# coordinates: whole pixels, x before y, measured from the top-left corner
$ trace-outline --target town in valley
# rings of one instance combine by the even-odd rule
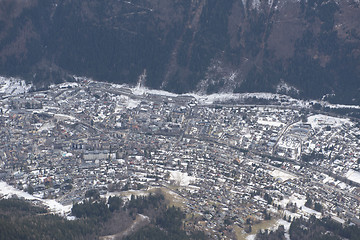
[[[52,85],[48,90],[32,91],[21,80],[13,89],[3,77],[0,81],[0,87],[7,91],[0,91],[0,177],[4,184],[19,192],[27,192],[38,201],[52,199],[64,207],[83,200],[87,191],[97,189],[103,198],[114,195],[120,196],[126,201],[132,196],[146,195],[159,188],[174,206],[180,207],[186,214],[185,230],[199,230],[217,239],[231,239],[232,234],[245,238],[262,228],[276,228],[282,224],[287,232],[292,218],[315,216],[319,218],[327,216],[340,223],[360,224],[360,125],[357,119],[325,112],[316,108],[319,103],[293,99],[283,95],[262,93],[217,95],[175,94],[143,88],[99,82],[84,78],[76,78],[78,81]],[[12,194],[1,190],[0,195]]]

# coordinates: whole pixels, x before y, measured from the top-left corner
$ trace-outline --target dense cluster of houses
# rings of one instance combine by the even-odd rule
[[[331,215],[340,222],[347,219],[357,222],[359,217],[360,179],[359,163],[360,157],[360,134],[359,125],[347,119],[315,114],[300,108],[259,105],[247,105],[231,106],[218,104],[209,106],[199,104],[194,96],[139,93],[125,87],[85,80],[53,86],[48,90],[5,97],[0,101],[0,178],[12,185],[39,197],[56,199],[64,205],[83,200],[86,190],[97,188],[102,195],[131,190],[146,190],[156,187],[165,188],[181,199],[183,209],[191,218],[186,227],[203,230],[214,235],[219,234],[224,238],[233,234],[233,225],[242,228],[266,219],[315,214]],[[304,203],[309,196],[324,207],[321,213],[305,207]]]

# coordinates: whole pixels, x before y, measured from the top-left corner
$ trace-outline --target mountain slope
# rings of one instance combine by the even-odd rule
[[[320,98],[325,94],[331,100],[345,103],[360,104],[360,14],[359,1],[353,0],[336,1],[332,0],[229,0],[225,1],[205,0],[135,0],[131,1],[111,0],[106,1],[96,0],[81,1],[77,0],[2,0],[0,4],[0,75],[19,76],[36,83],[40,88],[50,82],[57,82],[71,79],[72,74],[88,76],[98,80],[135,84],[141,74],[146,73],[146,85],[153,88],[160,88],[176,92],[200,91],[208,93],[222,91],[238,92],[257,91],[276,91],[278,83],[285,84],[293,90],[287,93],[313,98]]]

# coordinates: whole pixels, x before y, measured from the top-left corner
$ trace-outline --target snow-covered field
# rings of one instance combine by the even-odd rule
[[[189,177],[187,173],[183,173],[178,171],[169,171],[170,173],[170,180],[174,180],[176,183],[177,184],[181,186],[187,186],[191,183],[195,181],[197,179],[194,177],[190,176]]]
[[[55,126],[55,124],[53,123],[44,123],[38,130],[39,132],[44,131],[48,131],[52,130]]]
[[[357,183],[360,183],[360,172],[350,169],[345,175],[346,178]]]
[[[138,100],[130,99],[130,97],[126,103],[126,108],[131,109],[136,108],[140,103],[140,101]]]
[[[278,219],[273,226],[272,226],[267,230],[273,231],[277,230],[277,228],[281,225],[285,226],[284,227],[285,233],[285,238],[288,240],[290,239],[288,232],[290,228],[291,223],[286,221],[282,219]],[[246,237],[247,240],[255,240],[256,236],[256,234],[251,234]]]
[[[106,198],[108,198],[110,196],[124,196],[129,200],[131,200],[131,196],[133,195],[137,197],[142,196],[147,196],[149,195],[149,191],[139,190],[127,190],[129,191],[125,191],[116,193],[108,193],[106,194]]]
[[[290,216],[292,220],[294,218],[298,218],[301,216],[308,216],[313,215],[318,218],[322,217],[321,216],[321,213],[313,210],[304,206],[306,201],[306,197],[304,195],[296,194],[297,193],[294,194],[288,198],[283,199],[282,201],[276,203],[278,204],[284,208],[285,208],[288,203],[296,204],[296,205],[298,209],[298,213],[294,213],[286,210],[285,212],[286,216]],[[285,230],[285,237],[286,239],[290,239],[289,233],[288,233],[291,223],[286,221],[282,219],[278,219],[273,225],[267,228],[267,229],[271,230],[275,230],[281,225],[283,225]],[[246,237],[247,240],[251,240],[255,239],[256,234],[252,234]]]
[[[287,203],[291,202],[295,204],[295,202],[298,207],[304,206],[304,205],[306,201],[306,197],[302,195],[296,194],[291,195],[289,198],[286,199],[286,198],[280,202],[280,206],[281,204],[284,208],[285,207]]]
[[[25,192],[17,189],[11,186],[4,182],[0,181],[0,196],[2,196],[5,198],[9,198],[15,195],[19,197],[19,198],[23,198],[29,200],[37,201],[41,202],[46,206],[48,207],[51,212],[64,216],[68,215],[71,211],[72,205],[67,205],[65,206],[61,204],[54,200],[48,199],[43,199],[36,197],[33,196],[28,193]]]
[[[135,95],[139,95],[150,94],[166,96],[171,97],[181,96],[178,94],[172,93],[167,91],[161,90],[150,89],[142,86],[137,85],[139,86],[133,87],[135,88],[130,88],[132,92]],[[121,85],[121,87],[124,87],[124,85]]]
[[[76,121],[80,121],[74,117],[70,115],[60,114],[55,114],[54,117],[55,119],[64,121],[65,120]]]
[[[353,125],[351,124],[353,124],[349,119],[345,118],[341,118],[333,117],[321,114],[316,114],[318,115],[315,115],[308,117],[308,123],[310,123],[313,129],[314,128],[319,128],[324,125],[328,125],[332,127],[340,127],[345,124]]]
[[[282,180],[280,181],[287,181],[287,180],[296,178],[296,176],[282,171],[280,170],[274,170],[269,172],[270,175],[277,179],[278,178]]]
[[[294,194],[288,198],[286,198],[279,202],[278,204],[285,208],[288,203],[291,203],[296,204],[296,205],[298,209],[299,213],[294,213],[287,211],[287,215],[292,217],[300,217],[300,215],[305,216],[315,215],[315,217],[319,218],[321,217],[321,213],[309,208],[305,207],[306,199],[307,198],[303,195],[297,194],[296,193]]]
[[[281,81],[276,87],[276,92],[279,93],[287,94],[293,92],[293,93],[297,93],[298,95],[299,91],[299,90],[292,86],[288,84],[283,81]]]
[[[74,82],[64,82],[66,83],[59,84],[58,87],[61,88],[74,88],[79,86],[79,84]]]
[[[15,95],[24,93],[28,92],[31,87],[31,85],[27,85],[24,80],[13,78],[0,77],[0,93],[6,95]]]
[[[120,96],[116,96],[112,98],[117,104],[115,111],[117,113],[121,112],[124,108],[131,109],[135,108],[139,105],[141,101],[133,99],[127,96],[121,95]]]
[[[280,127],[284,125],[285,124],[277,121],[260,120],[259,121],[258,119],[258,124],[265,125],[273,126],[278,127]]]

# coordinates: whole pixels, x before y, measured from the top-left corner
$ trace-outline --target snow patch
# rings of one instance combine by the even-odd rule
[[[347,109],[360,109],[360,106],[358,105],[350,105],[338,104],[334,104],[326,103],[324,104],[326,108],[327,107],[334,109],[344,108]]]
[[[138,85],[137,87],[131,89],[132,93],[135,95],[143,95],[150,94],[166,96],[173,97],[179,96],[179,94],[177,94],[169,92],[162,90],[158,90],[150,89],[146,87]]]
[[[260,4],[261,4],[260,0],[253,0],[252,3],[252,8],[255,9],[259,10]]]
[[[284,125],[284,123],[274,121],[258,120],[258,124],[265,125],[273,126],[278,127],[280,127]]]
[[[293,93],[294,95],[294,93],[299,94],[299,90],[283,81],[281,81],[276,87],[276,92],[278,93],[285,94],[289,94]]]
[[[194,97],[198,100],[200,104],[208,105],[213,104],[217,102],[223,102],[231,100],[240,100],[244,99],[253,98],[269,100],[274,99],[278,100],[285,97],[285,98],[289,98],[290,97],[278,94],[267,93],[261,92],[259,93],[218,93],[207,95],[203,95],[194,93],[190,94],[190,95]]]
[[[177,184],[181,186],[187,186],[191,183],[195,181],[197,179],[194,177],[190,176],[189,177],[187,173],[183,173],[178,171],[169,171],[170,173],[170,180],[174,180],[176,183]]]
[[[0,195],[4,196],[6,198],[10,198],[14,195],[19,196],[17,197],[23,198],[27,200],[35,200],[41,202],[49,208],[51,212],[64,216],[69,214],[71,211],[72,205],[67,205],[65,206],[61,204],[54,200],[48,199],[43,199],[36,197],[33,196],[28,193],[25,192],[17,189],[9,185],[5,182],[0,181]]]
[[[304,206],[304,205],[306,202],[307,201],[305,196],[296,193],[287,198],[286,198],[280,201],[279,204],[281,206],[284,208],[285,208],[287,204],[291,202],[291,203],[296,204],[296,205],[298,208]]]
[[[129,109],[133,109],[137,107],[140,103],[140,101],[138,100],[136,100],[129,98],[127,102],[126,103],[126,108]]]
[[[255,240],[256,235],[254,234],[248,236],[247,235],[246,240]]]
[[[275,169],[277,170],[270,171],[269,174],[275,178],[277,178],[281,179],[282,183],[284,181],[290,180],[288,179],[294,179],[297,177],[294,175],[290,174],[280,170]]]
[[[341,127],[341,126],[346,124],[353,125],[353,124],[349,119],[345,118],[343,118],[333,117],[321,114],[316,114],[318,115],[315,115],[308,117],[308,123],[310,123],[313,129],[318,128],[325,125],[329,125],[333,127]]]
[[[289,232],[290,227],[291,223],[286,221],[282,219],[278,219],[271,227],[265,228],[271,231],[275,231],[277,230],[279,226],[283,225],[284,226],[285,236],[285,237],[287,240],[290,239],[288,232]],[[249,235],[246,239],[248,240],[251,239],[255,239],[256,235],[255,234],[251,234],[253,235]]]
[[[346,178],[352,181],[360,184],[360,172],[350,169],[345,175]]]
[[[321,213],[305,206],[302,206],[301,212],[302,211],[307,214],[309,215],[313,215],[317,218],[320,218],[321,217]]]
[[[62,156],[65,157],[71,157],[74,155],[71,153],[67,152],[63,152]]]
[[[135,197],[144,196],[148,196],[149,194],[149,192],[141,190],[129,190],[125,192],[124,191],[119,194],[124,196],[130,200],[131,200],[131,196],[134,195]],[[109,193],[108,192],[107,197],[109,196],[113,196],[115,194],[111,194]]]
[[[9,95],[16,95],[25,93],[29,91],[32,86],[33,85],[27,85],[24,80],[13,78],[0,77],[0,94]]]
[[[74,88],[79,86],[79,84],[75,82],[64,82],[66,83],[62,83],[57,86],[60,88]]]
[[[79,121],[78,119],[72,116],[63,114],[54,114],[54,118],[58,120],[63,120],[63,121],[67,120],[74,121]]]
[[[48,122],[50,123],[45,123],[37,130],[40,132],[44,131],[48,131],[52,130],[55,126],[55,124]]]

